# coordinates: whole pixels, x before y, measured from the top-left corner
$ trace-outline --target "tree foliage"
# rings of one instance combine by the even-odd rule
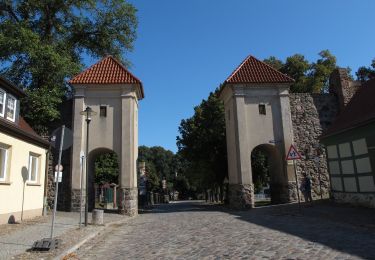
[[[137,20],[135,15],[136,9],[124,0],[78,0],[74,1],[68,0],[2,0],[0,4],[0,59],[3,63],[1,73],[15,84],[24,86],[28,95],[22,105],[22,112],[27,120],[31,123],[34,128],[40,132],[45,132],[50,122],[59,118],[58,106],[63,100],[70,89],[66,81],[80,71],[82,67],[82,58],[85,53],[93,57],[101,57],[109,53],[120,59],[125,52],[132,50],[136,34]]]
[[[254,149],[251,155],[252,174],[254,186],[255,193],[259,193],[263,187],[264,187],[268,184],[270,180],[269,171],[268,159],[267,156],[262,150],[258,149]]]
[[[328,83],[329,77],[332,72],[336,67],[336,57],[327,50],[324,50],[319,53],[320,58],[315,62],[310,63],[310,62],[306,60],[304,56],[300,54],[296,54],[286,58],[285,62],[277,59],[276,57],[272,56],[263,60],[265,62],[281,72],[293,78],[296,82],[290,87],[291,92],[298,93],[319,93],[324,92],[328,90]]]
[[[168,180],[173,179],[175,174],[176,168],[176,162],[174,153],[172,151],[164,149],[163,147],[157,146],[152,147],[140,146],[139,149],[138,161],[143,161],[151,167],[155,169],[155,172],[161,180],[164,176]]]
[[[102,154],[97,157],[94,164],[95,166],[95,183],[99,184],[110,183],[118,183],[119,171],[118,157],[117,157],[116,153],[112,152]]]
[[[362,82],[364,82],[373,78],[375,78],[375,59],[373,59],[370,67],[362,66],[358,69],[356,73],[357,79],[358,80]]]
[[[224,106],[218,97],[218,89],[214,93],[210,93],[209,97],[194,108],[194,115],[190,118],[182,120],[179,127],[180,134],[177,138],[178,153],[185,166],[183,174],[188,178],[190,184],[201,190],[214,187],[216,185],[221,185],[224,179],[227,175],[227,159],[225,129]]]

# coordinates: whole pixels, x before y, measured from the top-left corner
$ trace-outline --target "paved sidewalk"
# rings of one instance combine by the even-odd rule
[[[9,224],[1,225],[0,228],[6,231],[0,232],[0,259],[14,259],[15,256],[23,253],[27,250],[30,249],[34,242],[41,239],[50,237],[51,227],[52,215],[45,217],[40,217],[33,220],[26,221],[21,224],[14,224],[10,226]],[[57,212],[54,233],[54,237],[60,237],[64,235],[71,234],[79,229],[79,213],[75,212]],[[105,223],[109,223],[122,220],[127,217],[116,214],[110,214],[106,213],[104,216]],[[69,240],[70,244],[76,243],[81,237],[78,235],[71,237],[67,236],[64,240]],[[88,231],[93,233],[96,229],[92,226],[87,227],[89,228],[83,229],[81,233],[87,235]],[[89,224],[91,221],[91,212],[89,215]],[[23,258],[26,259],[32,258],[31,254],[30,256]]]

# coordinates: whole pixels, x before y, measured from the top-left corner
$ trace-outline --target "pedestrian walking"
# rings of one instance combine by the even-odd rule
[[[306,203],[307,202],[312,202],[311,187],[311,179],[310,175],[306,174],[304,174],[304,179],[302,180],[300,189],[303,194]]]

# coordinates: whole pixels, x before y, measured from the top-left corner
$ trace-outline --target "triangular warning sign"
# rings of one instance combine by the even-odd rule
[[[290,160],[301,159],[301,155],[298,152],[294,145],[292,144],[289,149],[286,159],[286,160]]]

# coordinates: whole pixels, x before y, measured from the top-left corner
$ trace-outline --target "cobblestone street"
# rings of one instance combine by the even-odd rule
[[[317,215],[313,211],[320,206],[303,209],[303,214],[299,213],[296,205],[261,208],[244,212],[238,212],[226,210],[218,206],[208,205],[201,202],[180,202],[156,207],[150,212],[142,214],[124,224],[85,244],[76,254],[79,259],[310,259],[375,259],[375,236],[373,223],[368,226],[353,225]],[[336,213],[340,215],[340,208],[338,208]],[[372,214],[373,210],[366,213]]]

